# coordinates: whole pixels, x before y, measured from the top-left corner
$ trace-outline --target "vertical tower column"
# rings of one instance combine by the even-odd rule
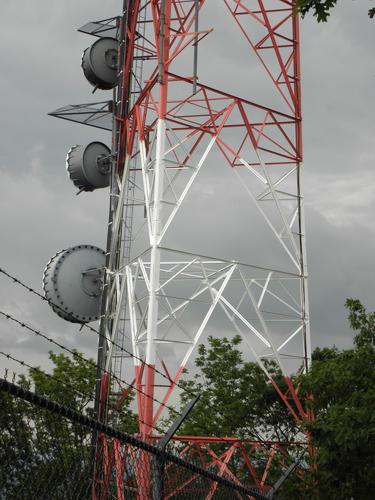
[[[156,150],[154,168],[153,205],[151,209],[151,225],[150,244],[151,248],[149,300],[147,326],[146,369],[146,377],[145,394],[143,400],[145,423],[145,433],[148,435],[152,433],[154,416],[153,406],[154,396],[156,345],[158,334],[158,291],[160,287],[160,252],[159,243],[162,225],[162,212],[164,181],[164,162],[166,129],[165,116],[167,108],[168,86],[167,70],[168,66],[171,7],[171,0],[162,0],[160,7],[158,70],[159,100],[159,108],[156,132]]]

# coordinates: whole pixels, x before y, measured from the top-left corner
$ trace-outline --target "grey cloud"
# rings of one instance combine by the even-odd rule
[[[3,1],[1,21],[2,36],[0,85],[2,100],[0,164],[0,203],[1,265],[40,290],[41,274],[48,259],[58,250],[83,242],[104,246],[108,201],[105,191],[76,197],[74,187],[67,178],[64,163],[66,153],[71,145],[96,140],[110,141],[109,134],[46,117],[46,113],[65,104],[108,99],[107,93],[90,94],[91,88],[84,79],[79,64],[82,51],[91,42],[90,37],[75,32],[75,28],[90,20],[109,17],[119,11],[121,2],[113,0],[109,2],[40,0],[33,2]],[[352,336],[347,325],[344,301],[349,295],[359,298],[373,310],[374,280],[373,250],[375,234],[372,222],[374,199],[371,187],[374,183],[373,122],[373,25],[367,21],[365,13],[358,14],[357,5],[339,6],[329,24],[322,26],[309,19],[302,22],[303,49],[302,54],[305,170],[305,185],[313,345],[349,346]],[[210,16],[220,16],[216,32],[202,43],[201,57],[209,56],[209,65],[200,68],[202,81],[272,106],[276,99],[260,74],[255,59],[247,59],[248,50],[240,39],[217,48],[215,40],[221,35],[229,39],[235,31],[223,22],[222,11],[211,5],[210,15],[202,20],[202,25],[210,26]],[[71,346],[75,346],[95,356],[95,339],[57,318],[45,303],[36,300],[0,276],[1,307],[21,317]],[[1,346],[39,364],[44,364],[48,348],[1,321]],[[241,226],[239,219],[231,226],[232,236]],[[229,57],[230,62],[224,74],[221,66]],[[204,205],[207,192],[198,200]],[[236,49],[234,58],[230,46]]]

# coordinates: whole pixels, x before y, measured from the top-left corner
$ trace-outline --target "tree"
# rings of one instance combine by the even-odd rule
[[[189,392],[182,393],[181,398],[182,405],[186,405],[191,398],[191,392],[198,393],[202,396],[182,428],[180,434],[192,435],[221,436],[256,439],[262,439],[262,436],[281,441],[290,439],[296,432],[295,422],[265,374],[260,368],[257,363],[244,361],[240,349],[241,337],[237,335],[230,340],[225,337],[220,339],[209,336],[208,341],[208,347],[202,344],[198,348],[198,355],[195,361],[196,366],[199,370],[191,381],[180,382]],[[279,385],[285,389],[282,375],[277,365],[272,362],[268,362],[268,368]]]
[[[313,443],[316,448],[316,470],[310,474],[310,484],[317,497],[310,498],[329,499],[342,499],[351,498],[364,500],[373,498],[373,487],[375,480],[375,313],[367,314],[365,308],[358,300],[348,299],[346,305],[349,311],[349,320],[351,327],[356,333],[354,339],[354,348],[341,351],[335,348],[315,349],[311,370],[303,382],[305,390],[313,392],[312,406],[315,414],[315,420],[309,427]]]
[[[91,485],[91,431],[83,426],[75,424],[62,417],[4,393],[0,393],[0,497],[8,500],[24,498],[31,499],[55,499],[86,498]],[[86,361],[79,352],[75,352],[72,357],[50,352],[49,357],[53,364],[53,370],[49,376],[38,368],[30,369],[28,373],[18,377],[18,384],[80,413],[93,417],[93,401],[96,378],[96,367],[93,360]],[[123,431],[132,432],[137,429],[129,408],[131,397],[129,397],[118,416],[117,424]]]
[[[297,6],[303,17],[309,12],[312,12],[315,17],[316,17],[318,22],[326,22],[330,14],[331,9],[336,6],[338,0],[297,0]],[[368,12],[369,17],[373,18],[375,14],[375,8],[371,8]]]
[[[207,346],[200,344],[195,362],[198,371],[192,379],[181,383],[187,391],[181,394],[181,403],[183,407],[192,399],[191,392],[200,394],[200,399],[179,431],[179,435],[230,437],[253,441],[272,441],[285,442],[294,440],[298,432],[296,422],[277,393],[274,387],[257,363],[244,361],[240,348],[241,336],[235,336],[230,340],[225,337],[220,339],[209,336]],[[260,479],[267,465],[268,455],[262,450],[253,449],[251,442],[243,445],[245,450],[251,453],[252,468]],[[231,471],[246,484],[255,485],[244,465],[243,457],[239,453],[233,455],[230,464]],[[286,391],[286,384],[276,362],[267,361],[267,367],[281,389]],[[275,482],[281,475],[283,469],[278,460],[274,460],[268,474],[269,481]],[[218,455],[226,451],[226,445],[221,443],[210,444],[211,449]],[[210,461],[211,457],[202,450],[200,454]],[[293,447],[292,454],[299,452],[297,447]],[[269,445],[264,445],[269,451]]]
[[[0,397],[0,425],[1,429],[0,440],[0,498],[14,499],[23,498],[62,498],[84,496],[89,486],[89,452],[88,445],[90,434],[84,427],[70,424],[66,419],[1,392]],[[90,414],[90,405],[95,384],[95,364],[91,361],[86,363],[78,353],[71,358],[62,354],[57,355],[51,352],[49,356],[54,366],[50,377],[38,368],[30,369],[28,374],[19,376],[17,383],[22,386],[63,405],[83,413]]]
[[[304,429],[309,433],[316,452],[311,458],[310,469],[306,469],[303,481],[299,481],[295,475],[285,482],[278,498],[293,499],[372,499],[375,477],[375,313],[368,314],[359,300],[347,299],[346,306],[349,311],[349,323],[355,332],[353,349],[341,350],[334,348],[315,348],[310,373],[299,377],[301,393],[314,395],[311,404],[316,419]],[[269,440],[288,441],[298,436],[298,429],[284,404],[257,364],[244,361],[240,351],[241,337],[216,339],[210,336],[207,346],[199,346],[196,364],[198,371],[192,381],[183,383],[186,389],[201,394],[201,398],[181,430],[182,435],[234,436],[241,438],[259,439],[266,435]],[[279,385],[283,388],[283,379],[276,365],[270,363],[270,367]],[[270,477],[271,483],[281,475],[281,469],[276,468]],[[181,396],[183,405],[192,397],[186,393]],[[310,457],[305,456],[307,466]]]
[[[346,303],[349,313],[350,326],[355,331],[353,348],[344,350],[334,348],[318,348],[314,351],[312,364],[308,374],[299,377],[301,393],[314,395],[310,404],[316,419],[305,427],[316,450],[312,458],[311,469],[306,471],[303,483],[291,476],[279,494],[279,499],[372,499],[375,474],[375,313],[368,313],[358,300],[348,299]],[[240,350],[241,338],[235,335],[234,339],[209,337],[207,346],[200,344],[196,361],[197,373],[189,380],[181,383],[189,392],[182,393],[182,405],[191,400],[191,392],[201,393],[201,399],[180,430],[180,434],[188,435],[223,436],[284,441],[298,437],[298,429],[293,419],[263,372],[256,363],[244,361]],[[0,393],[0,497],[11,500],[21,498],[65,499],[72,498],[84,498],[83,492],[89,488],[90,474],[90,432],[59,417],[6,394]],[[78,353],[71,358],[51,353],[50,357],[54,365],[50,378],[36,368],[20,378],[18,382],[60,403],[87,414],[92,412],[91,402],[95,381],[95,363],[86,363]],[[135,422],[132,418],[128,401],[123,409],[120,422],[122,429],[128,432],[136,431]],[[268,368],[281,388],[285,389],[283,378],[276,364],[268,361]],[[270,475],[271,483],[280,476],[281,470],[275,466]]]

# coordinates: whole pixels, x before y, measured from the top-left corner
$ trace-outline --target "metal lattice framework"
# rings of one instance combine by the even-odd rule
[[[109,390],[116,396],[118,405],[129,393],[108,380],[107,372],[126,370],[130,362],[122,363],[123,354],[114,347],[118,342],[132,350],[140,432],[144,439],[152,439],[154,427],[163,416],[167,403],[172,401],[180,378],[209,327],[242,336],[249,357],[257,362],[298,422],[310,418],[291,375],[308,368],[311,354],[308,309],[304,216],[303,208],[299,26],[293,0],[221,0],[226,16],[221,22],[234,26],[249,55],[258,60],[258,71],[264,72],[273,88],[272,107],[258,103],[250,91],[244,97],[207,85],[197,77],[197,48],[216,26],[198,27],[205,11],[215,0],[124,0],[122,17],[88,24],[80,30],[98,36],[116,35],[119,40],[119,82],[114,94],[113,106],[106,103],[72,106],[57,110],[53,115],[108,129],[112,115],[113,143],[113,164],[105,289],[102,313],[99,364],[106,371],[97,394],[98,414],[104,418]],[[215,195],[215,174],[212,164],[225,165],[231,180],[246,197],[241,209],[248,219],[240,231],[262,244],[263,232],[268,235],[264,244],[265,263],[252,261],[251,244],[244,260],[224,258],[220,244],[212,257],[199,249],[200,238],[195,242],[197,251],[188,251],[179,244],[178,233],[191,231],[191,227],[181,227],[181,215],[194,211],[194,189],[198,183],[207,182],[204,172],[210,169],[210,187]],[[194,221],[203,241],[205,232],[222,234],[222,247],[226,244],[222,220],[209,227],[197,216]],[[268,369],[266,359],[278,363],[287,385],[287,393],[283,392]],[[229,454],[216,459],[221,474],[228,474]],[[237,194],[226,197],[218,190],[218,203],[233,202]],[[249,228],[255,215],[261,222],[253,232]],[[148,498],[150,485],[139,493],[140,498]],[[106,446],[103,441],[98,448],[98,457]],[[274,454],[272,446],[267,452],[271,461]],[[214,210],[209,202],[205,210]],[[222,67],[223,74],[231,69]],[[265,482],[266,473],[259,482]]]

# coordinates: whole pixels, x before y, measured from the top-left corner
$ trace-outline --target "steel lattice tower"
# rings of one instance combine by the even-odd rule
[[[308,308],[306,253],[302,183],[302,156],[299,23],[292,0],[125,0],[122,15],[111,28],[119,40],[118,83],[112,104],[104,103],[82,109],[91,122],[112,115],[112,173],[105,287],[100,330],[99,363],[103,370],[97,390],[97,411],[100,418],[105,419],[109,394],[115,395],[119,406],[128,393],[107,375],[112,372],[121,378],[133,363],[140,433],[145,440],[151,439],[167,405],[172,401],[180,378],[209,326],[227,322],[229,333],[240,334],[249,356],[259,364],[297,422],[310,419],[291,375],[308,368],[311,355]],[[199,249],[200,240],[195,241],[195,251],[187,251],[181,244],[181,231],[188,234],[191,228],[182,226],[181,217],[193,209],[191,195],[197,183],[209,182],[203,173],[211,162],[226,166],[228,174],[248,200],[241,208],[251,224],[254,213],[262,223],[250,238],[262,242],[261,226],[274,243],[263,243],[265,263],[252,261],[251,247],[246,259],[222,256],[220,244],[212,256]],[[226,18],[219,21],[236,27],[239,41],[259,62],[258,71],[264,72],[274,90],[273,107],[258,103],[250,89],[243,97],[206,84],[199,78],[197,61],[198,47],[211,32],[217,19],[210,19],[211,26],[201,27],[204,10],[213,2],[224,6]],[[224,438],[229,450],[216,463],[220,474],[230,473],[228,463],[240,441]],[[282,390],[268,369],[267,360],[276,361],[288,386],[287,392]],[[183,437],[183,442],[210,445],[208,438]],[[215,228],[205,226],[198,216],[195,225],[202,225],[201,234],[214,234]],[[217,236],[225,244],[225,234],[221,221],[217,221]],[[53,114],[66,118],[71,109],[63,108]],[[114,453],[112,466],[116,469],[122,454]],[[147,484],[139,494],[141,499],[150,497]],[[98,443],[97,465],[106,444]],[[215,177],[220,174],[211,173],[212,191],[215,195]],[[108,29],[108,22],[94,25]],[[124,349],[133,354],[126,360]],[[204,67],[205,61],[199,58],[199,67]],[[231,71],[229,63],[223,74]],[[264,484],[265,475],[258,485]]]

